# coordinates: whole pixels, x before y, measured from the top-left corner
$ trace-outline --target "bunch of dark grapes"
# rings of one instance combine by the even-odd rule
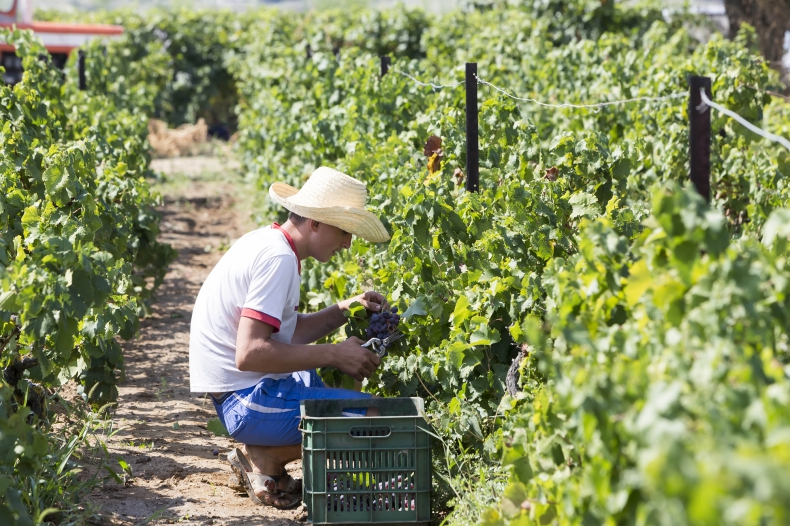
[[[396,332],[400,319],[397,307],[392,307],[391,311],[384,311],[380,313],[373,314],[370,320],[370,324],[366,330],[366,334],[367,338],[378,338],[382,340]]]

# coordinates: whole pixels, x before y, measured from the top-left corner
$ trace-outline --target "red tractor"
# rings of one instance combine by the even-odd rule
[[[63,68],[71,52],[93,38],[118,38],[123,32],[123,27],[114,25],[92,24],[78,24],[54,22],[41,22],[33,21],[33,0],[0,0],[0,27],[13,27],[32,30],[43,43],[51,56],[52,62],[60,68]],[[0,63],[5,69],[2,80],[10,85],[20,81],[22,77],[22,66],[21,59],[16,56],[14,47],[0,40]]]

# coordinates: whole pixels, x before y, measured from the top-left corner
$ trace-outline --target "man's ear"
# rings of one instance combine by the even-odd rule
[[[321,223],[318,221],[310,219],[310,228],[312,232],[317,232],[318,228]]]

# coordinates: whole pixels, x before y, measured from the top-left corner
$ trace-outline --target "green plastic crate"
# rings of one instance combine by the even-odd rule
[[[305,400],[301,402],[302,429],[303,499],[307,507],[308,521],[313,524],[429,524],[431,517],[430,493],[432,480],[430,438],[423,415],[424,401],[420,398],[376,398],[371,399],[321,400]],[[343,409],[379,407],[381,417],[343,417]]]

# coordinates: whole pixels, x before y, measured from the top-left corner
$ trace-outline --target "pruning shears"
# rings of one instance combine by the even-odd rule
[[[386,348],[392,343],[405,335],[399,331],[394,333],[382,340],[378,338],[372,338],[360,346],[366,348],[367,348],[375,352],[381,359],[388,354]]]

